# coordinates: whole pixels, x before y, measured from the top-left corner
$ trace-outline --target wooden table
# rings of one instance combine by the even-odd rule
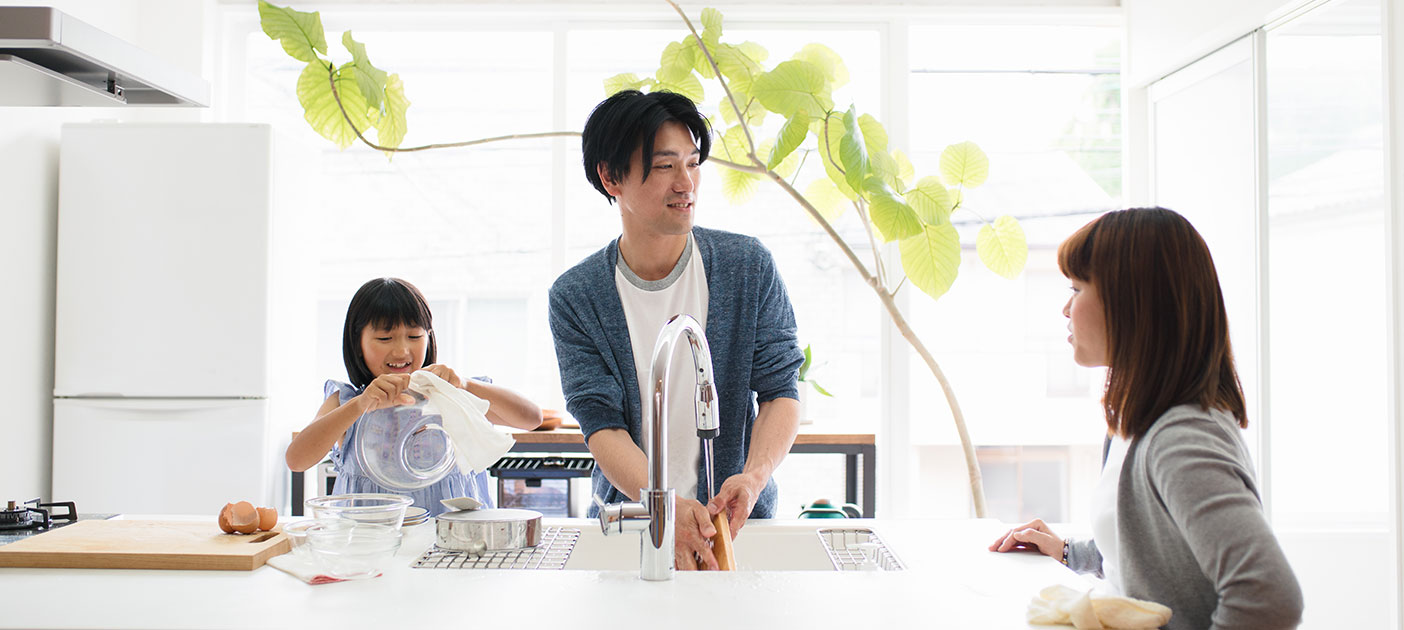
[[[872,518],[875,513],[876,450],[874,433],[840,432],[817,428],[811,425],[802,425],[790,452],[795,453],[844,454],[845,458],[845,502],[859,504],[865,517]],[[516,441],[510,452],[553,453],[588,453],[581,430],[562,428],[549,431],[509,432]],[[303,501],[303,472],[293,472],[291,476],[291,501],[294,515],[299,515]]]

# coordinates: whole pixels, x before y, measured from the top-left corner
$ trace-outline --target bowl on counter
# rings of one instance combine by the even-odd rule
[[[377,576],[391,562],[401,543],[402,535],[398,529],[389,526],[364,523],[358,523],[345,532],[313,527],[308,530],[307,539],[313,559],[323,574],[337,579],[355,579]]]
[[[368,524],[389,526],[398,532],[403,523],[406,510],[413,501],[409,497],[391,494],[363,493],[346,494],[317,497],[306,500],[305,504],[316,519],[333,518],[349,519],[357,524]]]
[[[329,519],[306,519],[287,524],[282,528],[282,532],[287,536],[291,544],[291,552],[299,557],[311,558],[311,550],[308,540],[309,532],[314,531],[324,532],[328,535],[336,534],[343,535],[349,540],[352,530],[356,523],[348,519]]]

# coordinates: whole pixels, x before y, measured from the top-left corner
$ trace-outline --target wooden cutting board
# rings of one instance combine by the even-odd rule
[[[288,552],[291,546],[288,538],[279,531],[243,535],[222,533],[214,522],[177,522],[142,520],[86,520],[0,546],[0,567],[157,569],[202,570],[253,570],[263,565],[268,558]]]

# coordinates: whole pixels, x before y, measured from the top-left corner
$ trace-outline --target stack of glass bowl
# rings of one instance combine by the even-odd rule
[[[378,576],[399,549],[402,536],[400,531],[406,510],[412,501],[409,497],[389,494],[358,493],[317,497],[305,501],[315,519],[289,524],[285,529],[293,543],[295,554],[300,548],[317,565],[322,574],[339,579],[354,579]]]

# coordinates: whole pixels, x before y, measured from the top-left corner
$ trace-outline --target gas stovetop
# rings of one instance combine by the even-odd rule
[[[78,514],[74,502],[63,502],[43,503],[37,498],[26,502],[8,501],[5,508],[0,510],[0,545],[16,541],[74,523],[81,519],[107,519],[114,515],[107,514],[97,515],[93,514],[83,515]]]

